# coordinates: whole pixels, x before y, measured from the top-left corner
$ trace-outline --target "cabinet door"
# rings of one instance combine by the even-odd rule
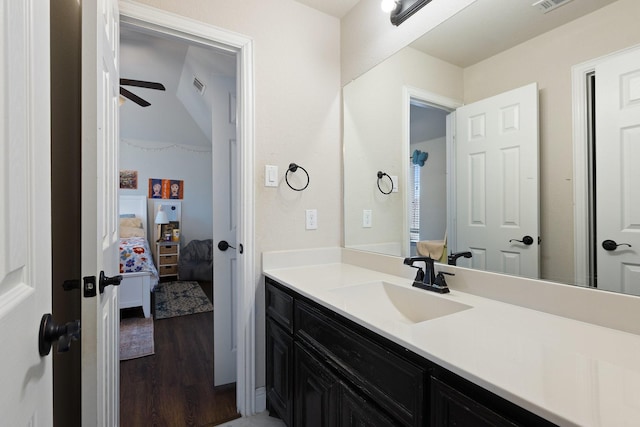
[[[340,388],[339,397],[340,409],[339,422],[338,427],[369,427],[373,426],[380,427],[389,427],[399,425],[394,422],[368,401],[355,393],[345,385]]]
[[[276,413],[288,426],[292,426],[293,406],[293,340],[291,336],[286,333],[272,320],[268,317],[267,321],[266,350],[266,373],[267,399],[270,411]]]
[[[309,427],[332,427],[336,426],[338,394],[340,383],[337,377],[298,343],[295,343],[295,381],[295,409],[295,425]]]
[[[438,427],[452,426],[461,427],[512,427],[517,425],[499,415],[488,408],[478,403],[464,394],[435,378],[431,376],[431,427]]]

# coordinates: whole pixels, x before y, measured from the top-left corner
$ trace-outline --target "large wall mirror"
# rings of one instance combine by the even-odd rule
[[[461,183],[467,183],[473,190],[497,191],[497,200],[483,193],[483,202],[468,193],[463,200],[484,213],[490,211],[500,197],[513,196],[513,209],[501,204],[498,214],[503,229],[522,222],[521,212],[534,212],[531,229],[513,229],[509,250],[502,250],[502,264],[490,265],[480,252],[470,258],[459,258],[460,265],[640,295],[640,192],[638,166],[640,162],[640,137],[636,137],[637,124],[621,123],[610,110],[619,110],[621,101],[631,108],[640,103],[640,75],[629,62],[640,62],[640,29],[635,21],[640,14],[640,3],[636,0],[573,0],[545,14],[531,6],[532,1],[479,0],[344,87],[344,247],[407,257],[426,247],[445,263],[447,253],[476,249],[463,245],[468,217],[459,197]],[[465,136],[488,133],[489,125],[475,119],[483,114],[463,109],[527,87],[534,87],[534,118],[537,122],[525,136],[537,144],[533,154],[511,157],[502,150],[498,163],[474,163],[456,152],[461,136],[453,137],[462,122],[467,124]],[[524,109],[507,109],[521,101],[498,105],[501,133],[524,126]],[[535,266],[530,270],[522,269],[518,259],[530,247],[535,247]],[[628,233],[608,232],[598,221],[607,217]],[[598,265],[598,258],[615,260],[613,267]],[[612,250],[603,248],[606,239],[619,245]],[[605,163],[599,156],[617,159],[618,164]],[[521,241],[527,234],[534,239],[530,246]],[[491,180],[496,174],[507,178],[499,183]],[[527,183],[516,184],[519,172]],[[608,207],[598,207],[597,201],[606,201]],[[526,197],[523,185],[532,191]],[[638,109],[630,115],[640,117]]]

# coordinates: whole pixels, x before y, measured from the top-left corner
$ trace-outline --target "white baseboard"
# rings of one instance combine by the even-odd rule
[[[266,409],[266,388],[264,387],[260,387],[255,390],[255,412],[258,413],[264,412]]]

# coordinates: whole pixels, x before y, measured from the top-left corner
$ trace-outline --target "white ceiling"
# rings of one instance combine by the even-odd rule
[[[537,0],[478,0],[416,41],[410,46],[463,68],[471,65],[596,10],[618,0],[572,0],[545,14],[531,5]]]
[[[340,19],[346,15],[360,0],[294,0],[324,13],[331,15]],[[363,0],[366,1],[381,1],[379,0]]]
[[[215,76],[236,76],[236,56],[205,46],[196,46],[175,38],[136,31],[122,27],[120,37],[121,78],[158,82],[166,86],[166,91],[162,91],[128,86],[124,87],[152,104],[147,107],[141,107],[128,99],[120,108],[120,134],[122,139],[133,141],[144,141],[205,146],[211,146],[211,103],[207,90],[202,97],[193,87],[193,76],[207,84]]]

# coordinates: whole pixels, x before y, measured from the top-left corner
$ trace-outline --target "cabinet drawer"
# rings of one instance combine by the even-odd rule
[[[344,325],[303,302],[296,301],[295,310],[296,335],[323,354],[339,369],[341,373],[359,388],[367,393],[377,403],[405,425],[411,426],[420,425],[425,399],[424,385],[426,380],[426,372],[424,368],[417,366],[371,340],[349,329]]]
[[[173,264],[177,264],[178,260],[178,256],[176,255],[169,255],[167,256],[163,256],[159,258],[160,264],[163,265]]]
[[[165,246],[161,245],[160,247],[159,245],[159,253],[162,254],[177,254],[178,252],[178,246],[176,245]]]
[[[291,334],[293,333],[293,297],[282,290],[273,285],[270,279],[267,278],[265,292],[266,314],[269,316]]]
[[[506,419],[490,409],[480,404],[464,394],[448,385],[436,378],[431,377],[431,426],[465,426],[490,427],[516,427],[517,425]]]
[[[170,265],[164,266],[166,265],[162,265],[160,266],[159,267],[159,274],[160,276],[167,275],[176,275],[177,273],[177,265]]]

